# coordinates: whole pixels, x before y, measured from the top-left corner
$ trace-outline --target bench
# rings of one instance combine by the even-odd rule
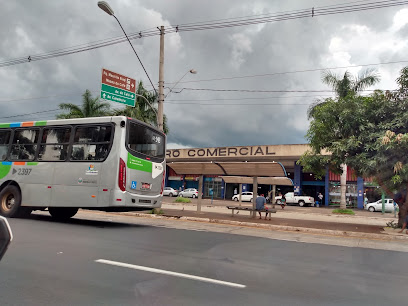
[[[240,211],[247,211],[251,213],[251,214],[254,212],[258,212],[258,210],[254,209],[251,207],[233,206],[227,206],[228,209],[232,210],[232,217],[234,217],[234,212],[235,210]],[[268,210],[263,209],[259,211],[262,212],[260,213],[265,212],[267,217],[269,214],[269,220],[271,220],[271,215],[272,213],[276,213],[276,210],[274,209],[266,209]]]

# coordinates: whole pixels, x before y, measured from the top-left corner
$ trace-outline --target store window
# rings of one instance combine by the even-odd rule
[[[346,202],[348,207],[355,208],[357,207],[357,184],[355,183],[347,183],[346,192]],[[339,205],[340,204],[340,200],[341,190],[340,182],[330,182],[329,191],[329,204],[335,205]]]
[[[222,183],[222,179],[216,178],[207,178],[211,180],[208,180],[206,179],[204,183],[204,197],[211,198],[210,189],[212,189],[214,198],[222,198],[222,189],[223,185]]]

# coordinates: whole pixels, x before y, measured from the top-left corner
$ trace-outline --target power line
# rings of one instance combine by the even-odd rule
[[[305,18],[311,18],[319,16],[323,16],[384,8],[399,6],[408,4],[408,1],[396,0],[383,1],[365,2],[359,1],[337,5],[319,7],[273,14],[257,15],[250,17],[226,19],[216,21],[192,23],[173,26],[165,27],[165,34],[174,33],[225,28],[266,23]],[[46,53],[21,57],[0,62],[0,67],[4,67],[24,63],[48,59],[91,50],[121,43],[127,40],[124,36],[112,38],[107,39],[56,50]],[[130,40],[160,35],[160,32],[156,29],[151,29],[133,33],[128,35]]]
[[[232,27],[248,25],[296,19],[311,17],[346,13],[350,12],[370,10],[408,4],[406,1],[392,1],[378,1],[354,5],[334,5],[330,6],[305,9],[287,13],[270,15],[263,17],[249,18],[234,20],[229,22],[227,21],[213,22],[205,23],[205,22],[193,24],[187,26],[183,25],[179,25],[175,28],[177,32],[186,31],[191,31],[212,29]]]
[[[297,106],[304,105],[311,105],[314,101],[310,102],[312,103],[249,103],[251,104],[245,103],[223,103],[225,104],[217,103],[192,103],[194,102],[189,103],[189,102],[184,103],[170,102],[166,104],[188,105],[211,106],[249,106],[247,107],[256,106],[278,106],[295,105],[299,105]]]
[[[200,91],[221,92],[242,92],[261,93],[320,93],[335,92],[332,90],[261,90],[253,89],[255,90],[249,89],[225,89],[203,88],[189,88],[183,87],[185,88],[182,88],[178,91],[173,91],[173,93],[180,93],[185,90],[196,91]],[[371,92],[376,90],[387,91],[385,90],[380,89],[377,89],[373,90],[360,90],[366,92]]]
[[[61,111],[61,109],[53,109],[49,110],[45,110],[36,112],[27,113],[23,114],[20,114],[9,116],[0,117],[0,119],[6,119],[11,118],[22,117],[27,115],[31,115],[30,116],[35,114],[39,114],[48,112]]]
[[[0,100],[0,103],[6,103],[20,101],[34,100],[41,99],[57,98],[60,97],[77,96],[81,95],[84,93],[80,94],[79,93],[77,94],[71,94],[53,95],[47,96],[33,97],[17,98],[4,100]]]
[[[277,99],[298,98],[304,98],[325,97],[331,97],[334,95],[309,95],[305,96],[279,96],[259,97],[255,97],[235,98],[225,98],[205,99],[188,99],[184,100],[180,99],[174,100],[166,100],[166,103],[183,101],[181,102],[192,102],[196,101],[200,102],[211,101],[227,101],[248,100],[260,100]]]
[[[271,73],[258,74],[250,75],[239,76],[229,77],[223,77],[219,78],[207,79],[182,81],[178,83],[194,83],[203,82],[216,81],[225,80],[242,79],[246,78],[265,77],[280,75],[300,73],[313,72],[329,70],[343,69],[352,68],[363,67],[383,65],[394,64],[404,63],[408,63],[408,60],[402,60],[400,61],[394,61],[377,63],[367,64],[353,65],[345,66],[331,67],[323,68],[307,69],[301,70],[287,71]],[[165,83],[168,84],[175,84],[173,83]]]

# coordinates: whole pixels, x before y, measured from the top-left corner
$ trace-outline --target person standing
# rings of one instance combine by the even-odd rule
[[[284,195],[281,194],[283,193],[279,193],[279,196],[281,196],[280,203],[282,209],[284,209],[286,204],[286,199]]]
[[[265,209],[266,201],[266,200],[263,193],[260,196],[256,198],[256,210],[258,211],[259,215],[259,219],[262,219],[261,212],[261,211]],[[265,221],[267,217],[267,212],[265,215]]]
[[[320,206],[323,206],[323,197],[322,193],[319,192],[318,197],[318,201]]]

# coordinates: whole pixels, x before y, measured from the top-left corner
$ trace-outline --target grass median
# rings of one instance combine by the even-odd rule
[[[173,202],[178,203],[191,203],[191,200],[187,198],[179,197]]]
[[[331,212],[335,214],[340,214],[355,215],[355,212],[353,210],[349,209],[335,209]]]

